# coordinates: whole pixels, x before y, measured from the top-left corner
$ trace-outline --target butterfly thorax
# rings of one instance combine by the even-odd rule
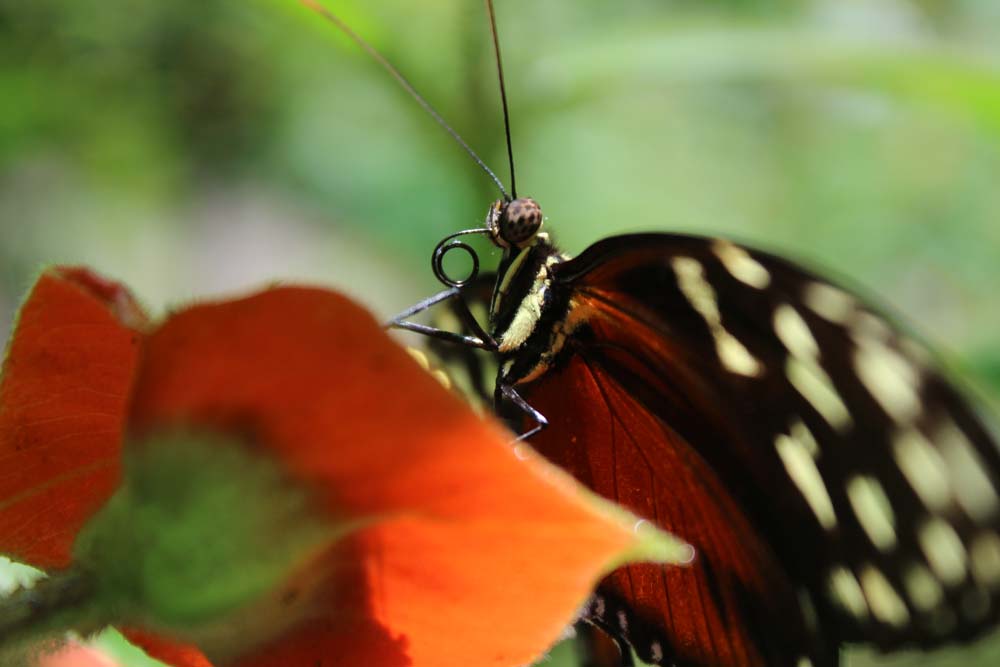
[[[497,279],[490,310],[490,332],[497,341],[501,364],[500,379],[510,385],[521,383],[537,377],[547,370],[555,356],[562,348],[562,341],[558,340],[558,332],[569,310],[569,291],[561,288],[553,279],[553,269],[568,258],[553,245],[546,233],[539,233],[526,248],[506,250],[497,271]]]

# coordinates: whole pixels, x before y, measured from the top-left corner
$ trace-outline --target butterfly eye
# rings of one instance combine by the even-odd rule
[[[487,224],[494,242],[501,247],[526,247],[542,227],[543,217],[539,205],[532,198],[519,198],[505,204],[501,201],[496,202],[491,209],[487,218]]]

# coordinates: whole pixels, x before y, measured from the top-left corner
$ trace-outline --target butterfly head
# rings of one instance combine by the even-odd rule
[[[527,197],[523,197],[508,201],[501,199],[492,204],[486,218],[486,226],[493,243],[502,248],[524,248],[531,244],[541,228],[543,221],[542,211],[536,201]]]

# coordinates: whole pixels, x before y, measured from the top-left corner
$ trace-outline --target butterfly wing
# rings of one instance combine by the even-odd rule
[[[612,634],[625,636],[645,661],[668,664],[743,667],[766,665],[795,667],[806,657],[814,666],[835,665],[835,657],[822,647],[819,636],[810,630],[792,584],[757,531],[711,467],[683,437],[646,408],[629,389],[614,376],[601,354],[597,360],[586,349],[533,388],[531,399],[533,406],[550,416],[550,424],[531,445],[595,489],[690,542],[697,551],[692,563],[682,566],[635,564],[618,570],[602,583],[587,614]]]
[[[964,400],[932,366],[928,355],[877,313],[846,292],[782,259],[721,241],[681,235],[650,234],[609,238],[552,269],[553,289],[569,290],[571,308],[562,330],[570,332],[561,358],[547,374],[519,389],[529,402],[554,421],[566,414],[568,423],[540,434],[537,446],[604,494],[655,520],[644,497],[655,489],[687,489],[664,497],[671,507],[699,508],[717,496],[732,499],[717,515],[745,518],[746,526],[722,542],[745,545],[750,535],[770,549],[774,559],[746,558],[749,568],[782,570],[795,590],[794,596],[815,609],[825,634],[833,641],[869,641],[886,649],[903,644],[933,645],[978,634],[996,623],[1000,606],[1000,479],[1000,451]],[[588,432],[580,417],[604,405],[628,416],[621,428],[639,419],[649,436],[630,448],[604,430]],[[734,574],[744,561],[713,557],[705,576],[723,590],[742,580]],[[673,641],[670,615],[630,628],[629,637],[650,635]],[[662,463],[696,455],[717,482],[694,484],[690,467],[675,469]],[[650,592],[630,592],[620,577],[609,586],[634,610],[651,601]],[[595,389],[561,378],[580,358],[585,361]],[[673,529],[686,540],[698,533],[699,509]],[[579,459],[582,448],[604,462]],[[737,631],[723,623],[715,626],[729,636]],[[784,637],[783,619],[770,632]],[[656,423],[673,435],[654,435]],[[704,656],[712,650],[697,640]],[[764,594],[751,587],[750,598]]]

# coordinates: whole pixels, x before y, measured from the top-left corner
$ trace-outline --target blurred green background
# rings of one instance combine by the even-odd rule
[[[1000,4],[994,0],[497,0],[521,193],[540,200],[554,236],[572,253],[613,232],[671,229],[730,236],[800,258],[874,295],[939,348],[958,374],[995,409],[1000,389]],[[106,0],[98,4],[59,0],[0,0],[0,331],[6,336],[16,306],[42,265],[55,262],[86,263],[129,284],[155,313],[189,300],[279,281],[313,281],[349,292],[384,317],[436,290],[428,255],[443,234],[479,224],[496,193],[482,173],[384,72],[319,17],[292,0]],[[485,15],[480,0],[328,0],[328,4],[395,63],[506,181],[502,126]],[[997,665],[1000,641],[969,651],[879,661],[855,652],[851,665]]]

